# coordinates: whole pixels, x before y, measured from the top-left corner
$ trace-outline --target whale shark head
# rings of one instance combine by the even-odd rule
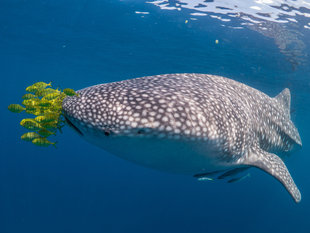
[[[130,90],[122,89],[122,82],[116,83],[103,84],[90,87],[78,91],[79,96],[67,97],[63,103],[63,111],[67,122],[77,133],[84,137],[112,138],[123,137],[157,137],[161,138],[165,137],[173,138],[179,138],[180,129],[175,128],[176,125],[181,126],[180,122],[172,122],[168,117],[166,113],[167,109],[167,105],[166,100],[159,95],[152,96],[144,90],[132,88]],[[173,113],[185,116],[183,107],[179,107],[179,113]]]

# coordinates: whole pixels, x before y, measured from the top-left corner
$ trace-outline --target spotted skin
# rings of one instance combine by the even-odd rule
[[[297,203],[301,200],[301,196],[285,165],[275,153],[289,152],[295,147],[301,146],[301,140],[297,130],[290,119],[290,93],[288,89],[283,90],[277,97],[271,98],[262,92],[236,81],[219,76],[203,74],[168,74],[138,78],[93,86],[78,91],[79,96],[67,97],[63,103],[63,111],[68,122],[88,141],[95,144],[116,155],[139,164],[170,172],[175,172],[193,175],[213,172],[247,166],[257,167],[272,175],[284,185]]]

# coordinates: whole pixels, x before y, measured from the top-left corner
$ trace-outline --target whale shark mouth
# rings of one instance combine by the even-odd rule
[[[75,130],[79,135],[83,136],[84,134],[70,121],[65,115],[64,117],[69,126]]]

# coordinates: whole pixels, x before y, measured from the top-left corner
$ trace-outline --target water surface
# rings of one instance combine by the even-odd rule
[[[309,1],[262,1],[218,1],[146,1],[130,0],[125,1],[105,0],[29,1],[1,0],[0,5],[0,75],[2,79],[1,117],[2,123],[0,165],[0,233],[39,232],[51,233],[144,232],[198,232],[273,232],[282,233],[291,232],[306,233],[310,231],[310,187],[309,152],[310,60],[308,56],[310,39]],[[39,148],[18,139],[25,132],[18,124],[20,117],[7,111],[9,103],[19,103],[25,87],[37,81],[52,81],[55,86],[79,89],[96,84],[149,75],[182,72],[210,73],[225,76],[245,83],[273,96],[286,87],[290,88],[292,96],[292,117],[298,128],[303,141],[303,149],[295,153],[288,159],[287,164],[303,196],[301,203],[296,205],[280,184],[270,176],[253,168],[250,177],[233,185],[222,182],[199,182],[191,177],[163,173],[129,163],[87,143],[67,127],[62,135],[57,136],[58,148]]]

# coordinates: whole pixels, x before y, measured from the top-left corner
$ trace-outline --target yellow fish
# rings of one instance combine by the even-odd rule
[[[27,141],[31,141],[36,138],[40,137],[40,135],[35,132],[28,132],[24,134],[21,136],[21,139]]]
[[[52,145],[56,147],[56,142],[52,143],[54,142],[51,142],[45,138],[43,137],[38,137],[40,138],[36,138],[32,140],[32,143],[38,146],[46,147],[50,145]]]
[[[42,123],[42,127],[49,129],[56,128],[58,128],[58,121],[54,121],[50,122]]]
[[[73,96],[78,94],[73,90],[73,89],[67,88],[62,91],[68,96]]]
[[[50,107],[51,105],[51,103],[47,100],[40,100],[42,101],[38,102],[38,106],[43,107]]]
[[[27,100],[31,99],[36,98],[36,96],[32,94],[28,93],[24,95],[23,94],[22,99]]]
[[[42,129],[41,125],[33,119],[27,118],[29,119],[23,119],[20,123],[20,125],[26,128],[26,129],[33,130],[38,130]]]
[[[57,93],[58,91],[54,89],[50,88],[46,88],[48,89],[38,89],[35,93],[35,95],[39,96],[37,97],[42,97],[52,93]]]
[[[26,109],[26,113],[31,114],[38,116],[42,114],[42,113],[39,108],[33,107],[30,106],[29,108],[27,105]]]
[[[27,93],[28,92],[30,92],[35,93],[38,89],[39,88],[33,85],[29,86],[26,88]]]
[[[54,121],[58,121],[58,120],[60,116],[60,111],[59,113],[55,112],[50,112],[52,113],[47,113],[44,115],[47,122]]]
[[[36,82],[38,83],[34,83],[33,86],[38,87],[36,88],[43,89],[47,87],[47,86],[51,86],[51,82],[47,84],[48,83],[42,82]]]
[[[43,123],[45,119],[45,117],[41,115],[39,117],[38,115],[35,119],[35,121],[40,122],[38,123]]]
[[[59,115],[58,114],[48,113],[47,114],[36,117],[35,120],[40,123],[45,123],[53,121],[57,121],[59,117]]]
[[[15,113],[19,113],[25,110],[25,108],[18,104],[11,104],[8,106],[8,110],[10,110],[10,111]]]
[[[46,137],[53,135],[54,135],[56,134],[46,129],[42,129],[38,131],[38,132],[41,136]]]
[[[32,99],[26,99],[24,100],[23,100],[22,104],[27,107],[28,106],[36,106],[38,104],[38,100]]]
[[[23,119],[19,124],[27,129],[36,132],[29,132],[22,135],[20,139],[27,141],[32,141],[36,145],[42,146],[55,145],[55,143],[48,141],[47,137],[54,135],[59,131],[61,132],[61,128],[65,125],[65,122],[62,113],[62,102],[67,96],[71,96],[78,95],[73,89],[67,88],[62,91],[55,89],[51,88],[51,83],[38,82],[26,88],[27,93],[22,96],[22,105],[16,104],[12,104],[8,106],[8,109],[13,112],[19,113],[25,110],[25,112],[31,114],[35,115],[35,119],[29,118]]]
[[[55,92],[53,93],[51,93],[44,96],[44,99],[49,100],[53,100],[59,97],[61,95],[59,93]]]

